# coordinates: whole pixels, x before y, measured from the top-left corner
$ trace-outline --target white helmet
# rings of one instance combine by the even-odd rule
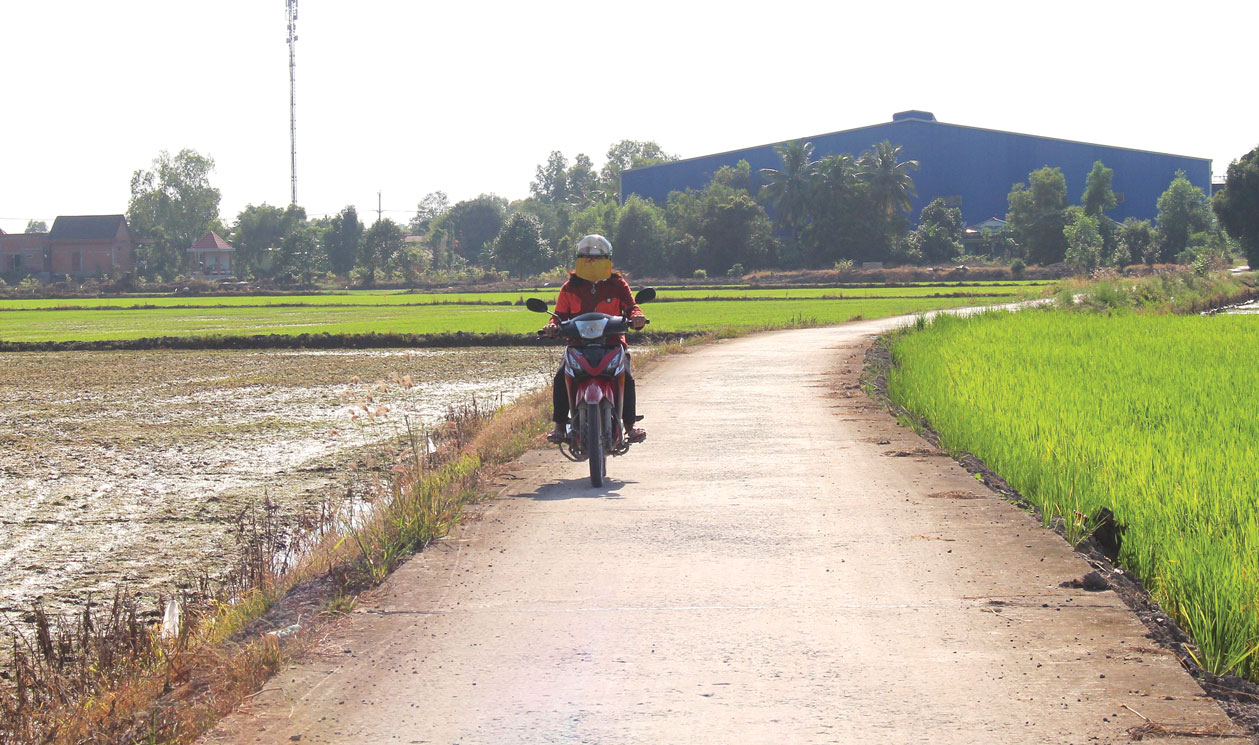
[[[604,258],[611,258],[612,254],[612,246],[608,240],[602,236],[597,234],[591,234],[581,238],[577,245],[577,257]]]

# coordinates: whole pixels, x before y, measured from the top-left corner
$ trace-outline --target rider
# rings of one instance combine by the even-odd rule
[[[576,267],[560,290],[554,311],[559,320],[568,320],[583,313],[592,312],[626,316],[634,329],[640,329],[645,325],[646,319],[633,297],[629,284],[621,274],[612,271],[612,247],[609,241],[601,235],[593,234],[584,237],[578,242],[576,252]],[[546,439],[555,443],[565,440],[565,429],[569,416],[569,398],[562,364],[553,381],[553,420],[556,426]],[[634,380],[631,372],[627,371],[624,390],[623,421],[627,440],[632,443],[644,441],[646,434],[644,430],[634,427],[636,420],[636,401]],[[544,330],[547,336],[554,337],[558,332],[558,323],[555,316]],[[626,347],[626,339],[622,334],[617,341]]]

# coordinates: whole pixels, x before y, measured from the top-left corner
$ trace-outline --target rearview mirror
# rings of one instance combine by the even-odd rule
[[[527,309],[534,312],[547,313],[548,312],[548,304],[543,300],[536,298],[530,298],[526,300],[526,305]]]
[[[636,304],[639,304],[650,301],[655,299],[657,293],[655,289],[650,287],[639,290],[634,299]]]

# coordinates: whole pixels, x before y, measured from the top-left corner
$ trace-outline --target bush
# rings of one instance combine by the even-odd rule
[[[726,274],[731,277],[743,277],[746,273],[742,263],[734,263]]]
[[[1024,261],[1020,258],[1015,258],[1010,265],[1010,269],[1011,277],[1016,280],[1021,280],[1025,274],[1026,268]]]
[[[707,279],[708,275],[704,269],[696,269],[693,273],[692,277],[695,279]]]

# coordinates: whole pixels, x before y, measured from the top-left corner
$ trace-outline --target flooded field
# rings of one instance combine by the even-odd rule
[[[201,571],[225,568],[233,554],[232,526],[243,509],[269,496],[283,514],[299,515],[344,486],[351,453],[403,433],[406,419],[422,427],[439,421],[449,406],[476,399],[493,405],[548,383],[558,357],[554,349],[472,349],[409,351],[181,351],[29,353],[0,355],[0,614],[27,611],[38,597],[52,610],[66,610],[125,584],[148,595],[168,594],[176,582]]]

